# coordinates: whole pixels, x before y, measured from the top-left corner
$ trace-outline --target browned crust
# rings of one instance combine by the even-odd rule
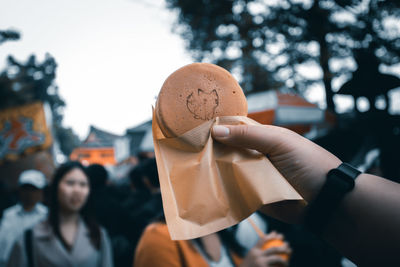
[[[192,129],[201,124],[218,116],[247,116],[247,102],[244,94],[240,86],[230,73],[217,65],[205,63],[194,63],[180,68],[169,76],[164,83],[161,89],[157,100],[155,109],[157,120],[161,129],[165,136],[170,137],[178,136]]]

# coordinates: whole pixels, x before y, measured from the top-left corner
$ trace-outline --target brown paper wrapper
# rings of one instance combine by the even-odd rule
[[[153,121],[152,126],[156,159],[159,176],[165,216],[171,238],[175,240],[197,238],[226,228],[238,223],[249,216],[263,205],[286,200],[302,200],[302,198],[275,168],[266,157],[257,151],[240,149],[224,145],[213,140],[211,136],[211,127],[215,124],[223,124],[227,125],[240,124],[257,125],[258,123],[246,117],[238,116],[217,117],[213,120],[206,122],[176,138],[167,138],[163,135],[153,111]]]

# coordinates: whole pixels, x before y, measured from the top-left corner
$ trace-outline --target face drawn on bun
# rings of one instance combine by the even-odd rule
[[[226,70],[216,65],[207,63],[195,63],[185,66],[179,69],[170,75],[163,84],[156,102],[155,113],[159,126],[166,137],[176,137],[194,128],[207,121],[220,116],[247,116],[247,102],[244,94],[240,86],[233,76]]]
[[[208,93],[203,90],[199,88],[197,93],[193,92],[188,96],[187,101],[187,107],[189,111],[193,114],[195,119],[200,119],[205,121],[210,120],[214,117],[215,111],[218,106],[219,102],[219,98],[216,90],[215,89]]]

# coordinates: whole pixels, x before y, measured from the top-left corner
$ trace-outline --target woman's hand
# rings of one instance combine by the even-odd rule
[[[263,247],[265,243],[274,239],[278,239],[283,240],[283,236],[280,234],[275,233],[277,232],[273,232],[268,234],[261,238],[258,242],[247,254],[240,266],[241,267],[253,267],[284,266],[288,266],[289,262],[289,258],[291,251],[289,244],[287,242],[283,242],[283,245],[278,247],[273,247],[263,250]],[[284,254],[283,256],[280,254]]]
[[[312,200],[317,194],[325,181],[325,177],[329,170],[338,167],[341,162],[338,158],[326,150],[305,138],[287,129],[280,127],[268,125],[228,125],[224,126],[218,125],[213,127],[212,134],[215,140],[228,145],[244,148],[256,150],[266,155],[273,165],[302,196],[308,202]],[[267,205],[263,210],[268,214],[279,219],[289,222],[298,222],[302,214],[303,208],[295,207],[290,207],[293,203],[278,203],[275,205]],[[278,217],[276,210],[279,210],[280,215]],[[292,212],[294,208],[297,212]]]

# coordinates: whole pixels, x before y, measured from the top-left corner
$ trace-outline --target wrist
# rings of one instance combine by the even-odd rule
[[[304,179],[308,180],[308,183],[305,183],[302,191],[305,193],[302,195],[305,201],[309,204],[313,202],[320,192],[323,186],[326,182],[328,172],[333,169],[339,167],[343,162],[336,158],[332,159],[326,162],[322,162],[309,176],[304,178]]]
[[[307,228],[316,233],[321,233],[330,220],[343,199],[349,192],[353,190],[355,184],[354,180],[361,174],[358,170],[346,163],[342,163],[336,168],[331,169],[326,175],[324,182],[315,198],[310,202],[305,211],[304,223]]]

